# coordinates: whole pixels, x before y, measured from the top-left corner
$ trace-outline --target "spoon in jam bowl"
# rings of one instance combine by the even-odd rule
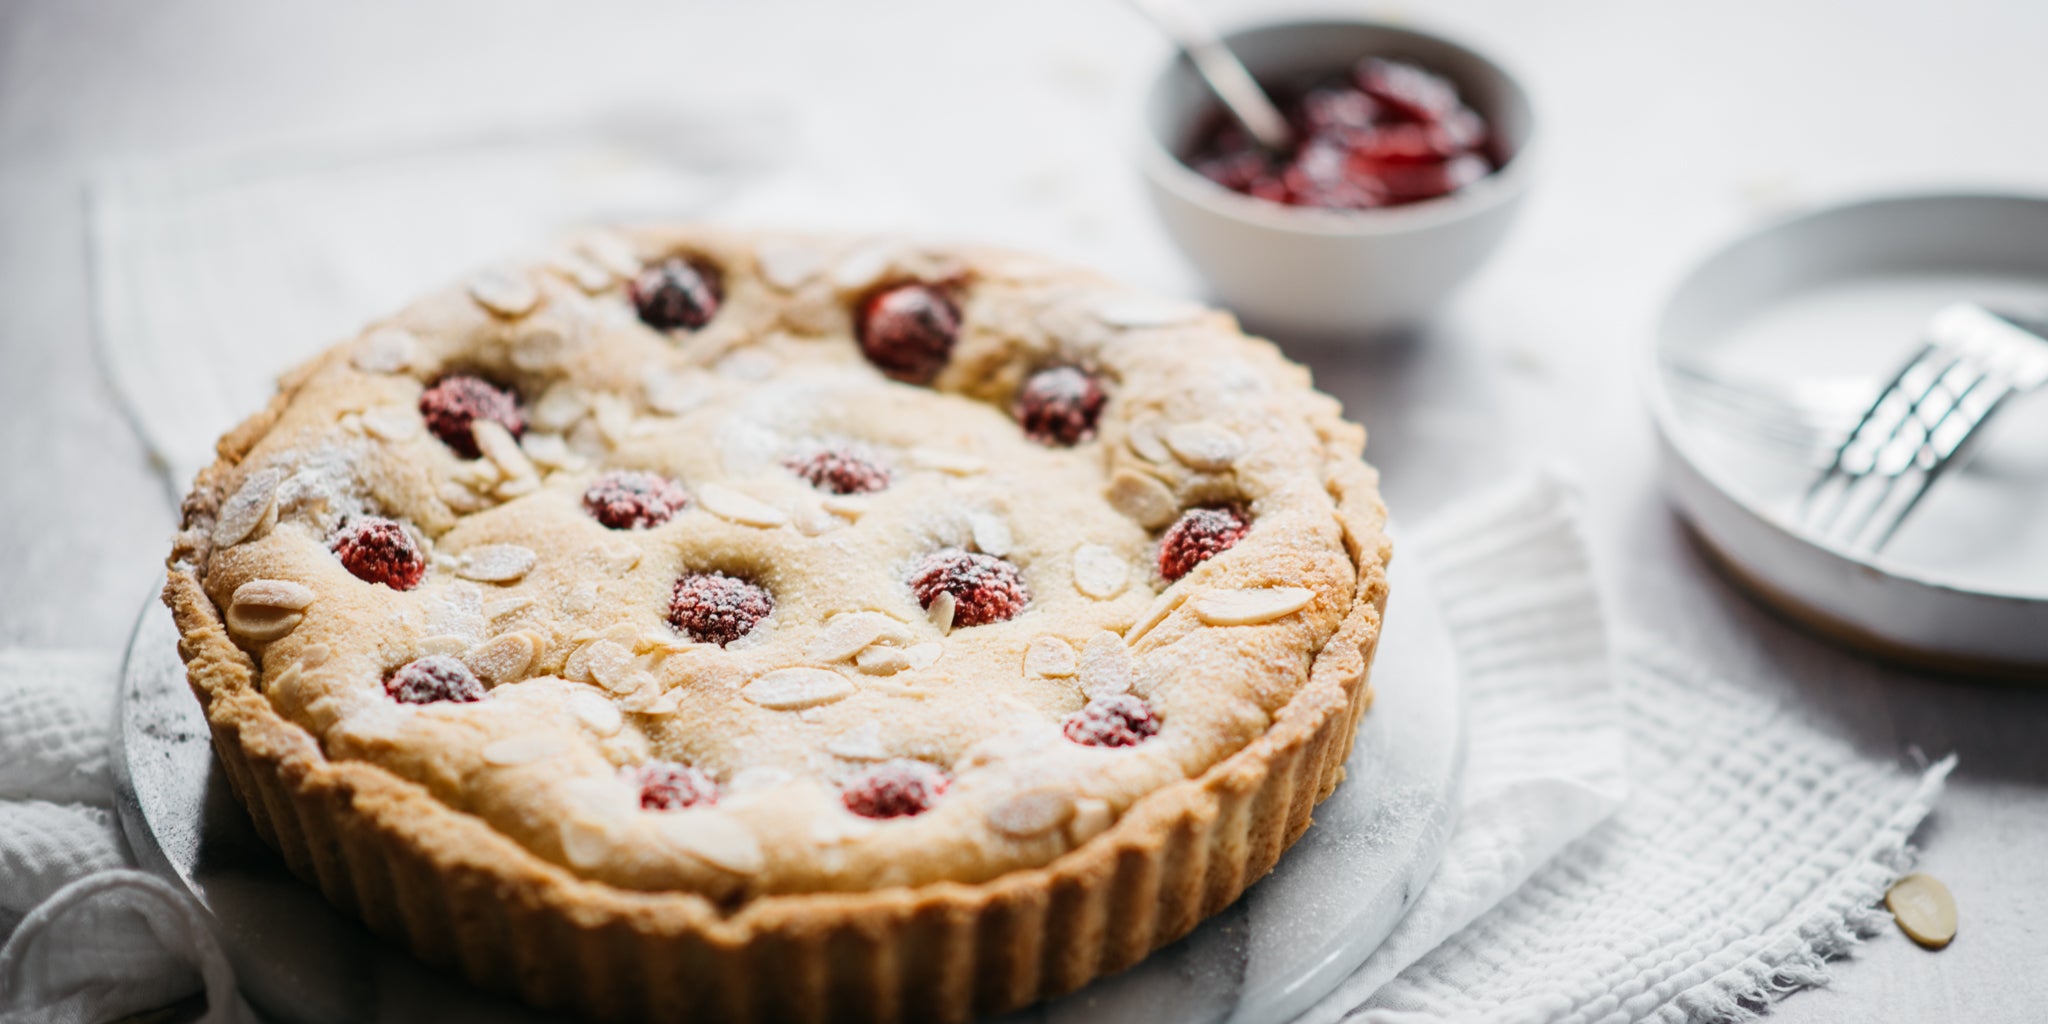
[[[1177,46],[1228,111],[1262,147],[1275,152],[1291,151],[1296,139],[1287,118],[1213,28],[1181,0],[1128,0],[1130,5],[1151,22]]]

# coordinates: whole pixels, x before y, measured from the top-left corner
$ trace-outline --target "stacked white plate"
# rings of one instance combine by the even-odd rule
[[[2048,320],[2048,198],[1986,194],[1892,196],[1825,209],[1763,228],[1728,245],[1696,268],[1671,295],[1660,322],[1646,387],[1662,443],[1665,480],[1674,500],[1733,578],[1767,603],[1815,630],[1891,659],[1934,668],[2048,682],[2048,391],[2017,397],[1990,422],[1973,456],[1938,480],[1882,552],[1867,556],[1814,537],[1798,528],[1800,504],[1826,455],[1775,412],[1790,409],[1836,419],[1875,398],[1897,367],[1924,341],[1927,318],[1946,305],[1963,301]]]

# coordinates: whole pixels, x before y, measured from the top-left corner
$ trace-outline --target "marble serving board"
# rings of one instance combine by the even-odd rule
[[[1010,1023],[1276,1022],[1290,1019],[1333,988],[1385,939],[1432,874],[1454,822],[1464,758],[1462,706],[1450,638],[1423,579],[1411,565],[1394,573],[1394,599],[1372,677],[1376,696],[1347,767],[1347,780],[1316,811],[1315,823],[1274,870],[1235,904],[1130,970],[1004,1019]],[[246,999],[267,1019],[282,1024],[561,1024],[565,1018],[529,1009],[414,961],[330,906],[258,838],[213,757],[203,717],[186,684],[169,613],[154,601],[144,610],[132,638],[123,675],[119,811],[142,866],[184,887],[212,913]]]

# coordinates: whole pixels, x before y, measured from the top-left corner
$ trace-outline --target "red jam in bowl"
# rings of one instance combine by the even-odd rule
[[[1370,209],[1416,202],[1456,192],[1493,172],[1499,165],[1490,152],[1491,133],[1485,119],[1464,104],[1451,81],[1411,63],[1366,57],[1346,72],[1295,90],[1275,91],[1274,98],[1296,132],[1292,152],[1278,153],[1265,149],[1219,107],[1204,119],[1185,160],[1195,171],[1226,188],[1275,203],[1340,210]]]

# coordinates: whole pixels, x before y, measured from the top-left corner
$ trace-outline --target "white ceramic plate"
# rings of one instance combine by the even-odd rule
[[[1317,809],[1314,824],[1263,881],[1185,938],[1124,972],[1005,1019],[1040,1024],[1123,1024],[1217,1022],[1260,1024],[1290,1020],[1348,976],[1388,935],[1432,875],[1455,821],[1465,753],[1463,707],[1449,632],[1418,568],[1408,559],[1390,571],[1395,596],[1373,672],[1375,703],[1364,719],[1344,783]],[[195,896],[212,914],[245,996],[266,1020],[295,1024],[567,1024],[566,1018],[531,1010],[422,965],[331,907],[258,838],[214,759],[204,719],[185,682],[169,612],[152,600],[137,624],[123,672],[118,811],[141,865]]]
[[[1867,649],[1923,665],[2048,681],[2048,391],[2017,398],[1992,423],[1975,457],[1939,480],[1880,556],[1861,558],[1799,535],[1795,514],[1816,469],[1791,446],[1766,442],[1711,413],[1679,377],[1687,366],[1774,398],[1823,405],[1872,397],[1921,340],[1926,319],[1945,304],[1966,300],[2032,317],[2048,317],[2048,198],[1985,194],[1936,194],[1887,197],[1819,210],[1762,229],[1733,242],[1698,266],[1671,295],[1660,322],[1646,388],[1663,444],[1665,479],[1674,499],[1708,546],[1741,582],[1800,621]]]

